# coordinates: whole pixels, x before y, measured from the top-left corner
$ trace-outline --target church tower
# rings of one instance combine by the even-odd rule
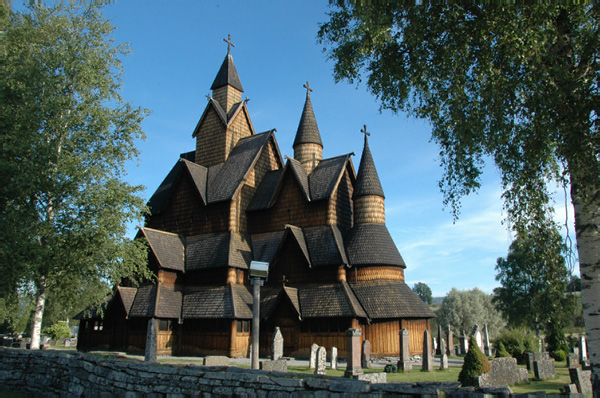
[[[385,206],[384,201],[385,197],[371,153],[368,142],[367,136],[371,134],[366,131],[366,125],[362,131],[365,135],[364,146],[356,182],[356,186],[353,194],[354,206],[354,224],[385,224]]]
[[[228,45],[227,54],[211,86],[212,96],[207,96],[209,102],[194,131],[193,136],[196,140],[195,163],[207,167],[222,163],[226,160],[230,152],[240,139],[255,134],[246,105],[247,100],[242,102],[243,88],[231,55],[231,47],[235,46],[231,41],[231,34],[227,39],[223,39]]]
[[[312,172],[323,158],[323,146],[310,98],[310,92],[313,91],[309,86],[309,81],[303,87],[307,90],[305,103],[293,145],[294,153],[294,159],[298,160],[309,175]]]

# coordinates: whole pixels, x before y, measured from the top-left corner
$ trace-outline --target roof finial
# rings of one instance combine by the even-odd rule
[[[303,85],[303,87],[307,89],[307,96],[310,97],[310,92],[314,91],[313,90],[309,85],[309,81],[307,81],[306,84]]]
[[[212,98],[210,94],[207,94],[206,97],[208,101],[211,101]]]
[[[364,127],[361,131],[361,133],[364,133],[365,135],[365,141],[367,136],[370,136],[371,133],[367,132],[367,127],[365,124]]]
[[[231,34],[228,34],[228,39],[223,39],[224,42],[228,43],[228,56],[230,53],[231,46],[235,47],[235,44],[232,43],[231,38]]]

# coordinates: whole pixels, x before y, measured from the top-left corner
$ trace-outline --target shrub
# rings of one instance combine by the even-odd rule
[[[562,349],[557,349],[559,350],[552,351],[550,354],[552,358],[559,362],[566,361],[567,356],[567,352]]]
[[[518,363],[526,363],[527,359],[527,353],[532,351],[536,353],[539,349],[539,342],[538,338],[534,333],[521,329],[505,329],[500,334],[496,340],[496,345],[503,344],[507,352],[513,357],[517,359]]]
[[[50,326],[44,330],[44,334],[48,335],[52,340],[57,340],[70,337],[70,332],[69,328],[64,321],[60,321]]]
[[[397,365],[393,364],[389,364],[385,366],[384,371],[386,373],[392,373],[397,372],[398,368]]]
[[[511,357],[510,353],[507,351],[503,343],[501,342],[499,342],[497,348],[495,357],[500,358]]]
[[[472,386],[474,383],[474,377],[481,375],[481,374],[489,372],[491,369],[488,359],[479,348],[474,337],[471,337],[469,343],[469,350],[464,359],[464,363],[459,375],[458,381],[461,382],[462,386]]]

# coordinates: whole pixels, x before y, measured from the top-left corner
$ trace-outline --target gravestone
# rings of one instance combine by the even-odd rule
[[[310,369],[314,369],[316,368],[317,352],[317,351],[319,347],[317,344],[313,343],[310,348],[310,352],[309,367]]]
[[[450,325],[448,325],[447,334],[447,353],[448,355],[452,355],[452,351],[454,348],[454,335],[451,329]]]
[[[332,347],[331,350],[331,369],[336,370],[338,369],[338,351],[336,347]]]
[[[493,356],[492,355],[490,342],[487,324],[484,324],[483,336],[484,354],[489,357]]]
[[[361,362],[361,367],[364,369],[370,369],[371,367],[370,355],[371,351],[371,346],[369,340],[364,340],[362,345]]]
[[[387,373],[381,372],[377,373],[368,373],[361,375],[358,376],[358,380],[363,381],[367,381],[373,384],[386,383],[387,383]]]
[[[442,328],[441,324],[438,324],[437,344],[436,351],[436,355],[440,355],[442,354],[441,347],[441,342],[443,338],[443,335]]]
[[[556,377],[556,373],[554,359],[540,359],[535,361],[533,365],[534,371],[534,375],[535,379],[540,380],[544,380],[554,378]]]
[[[147,334],[145,352],[145,362],[153,363],[157,362],[157,345],[158,325],[158,321],[156,318],[152,318],[148,321],[147,328]]]
[[[272,360],[274,361],[278,360],[283,357],[283,352],[284,340],[279,327],[275,327],[273,335],[271,344]]]
[[[484,348],[483,345],[483,341],[481,332],[479,329],[479,325],[476,324],[473,329],[472,333],[471,334],[472,337],[475,337],[475,341],[476,341],[478,346],[483,353]]]
[[[431,341],[431,337],[429,332],[430,331],[426,329],[424,333],[423,345],[422,366],[422,371],[428,371],[428,372],[433,370],[433,361]]]
[[[529,371],[533,371],[534,367],[534,362],[538,360],[543,358],[543,354],[534,352],[528,352],[527,355],[528,355],[527,368]]]
[[[400,355],[399,360],[397,364],[398,369],[406,372],[412,370],[412,364],[410,360],[409,341],[409,331],[406,329],[401,329],[399,333],[400,343]]]
[[[204,366],[218,366],[220,367],[225,366],[229,366],[229,358],[226,356],[206,356],[204,359]]]
[[[265,371],[272,372],[276,371],[277,372],[286,372],[288,371],[287,366],[287,361],[282,359],[278,360],[261,361],[260,364],[260,369]]]
[[[526,369],[518,367],[516,358],[496,358],[489,361],[491,370],[487,373],[480,375],[477,379],[476,385],[480,387],[489,386],[498,386],[511,385],[519,383],[523,383],[528,381],[528,372]]]
[[[587,348],[586,339],[584,335],[580,335],[579,338],[579,361],[582,365],[586,362],[587,358]]]
[[[347,352],[346,356],[347,360],[347,367],[344,376],[351,378],[363,373],[361,366],[361,347],[360,343],[362,332],[360,329],[349,329],[346,331],[347,341]]]
[[[322,346],[318,348],[316,358],[316,366],[314,374],[319,375],[326,375],[326,348]]]
[[[563,391],[566,393],[571,394],[578,393],[578,390],[576,385],[574,384],[566,384],[565,386],[564,384]]]
[[[576,385],[579,393],[585,394],[589,394],[592,392],[591,375],[591,370],[582,370],[579,368],[570,368],[569,372],[571,383]]]
[[[436,354],[438,350],[438,346],[437,341],[435,337],[433,337],[432,340],[432,346],[433,354]]]
[[[455,355],[458,356],[461,354],[461,350],[459,345],[457,345],[454,347],[455,351]]]
[[[463,330],[463,335],[459,337],[460,350],[462,355],[466,355],[468,351],[469,347],[469,340]]]
[[[440,356],[440,370],[444,370],[448,369],[448,356],[446,353],[446,349],[445,340],[442,338],[440,341],[440,352],[442,353]]]
[[[569,353],[567,357],[566,364],[567,362],[567,368],[574,368],[579,367],[579,355],[574,353]]]

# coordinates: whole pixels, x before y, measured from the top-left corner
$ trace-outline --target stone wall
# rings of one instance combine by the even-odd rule
[[[139,361],[114,357],[105,357],[75,352],[47,351],[33,351],[5,348],[0,348],[0,389],[29,392],[35,395],[54,396],[125,396],[129,397],[146,396],[156,397],[215,396],[262,396],[266,397],[313,396],[337,397],[358,395],[370,397],[405,394],[416,396],[438,396],[438,392],[446,392],[448,396],[460,396],[466,394],[470,397],[483,397],[485,390],[459,389],[459,383],[399,383],[373,384],[363,381],[332,377],[314,376],[243,369],[235,367],[209,367],[190,365],[149,365]],[[509,390],[502,390],[504,398]]]

